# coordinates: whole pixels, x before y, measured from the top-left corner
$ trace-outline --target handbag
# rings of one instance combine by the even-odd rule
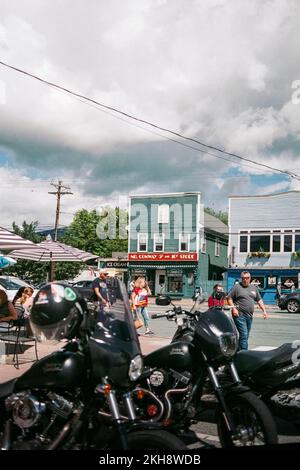
[[[145,325],[143,323],[139,318],[134,321],[135,327],[137,329],[141,328],[141,327]]]

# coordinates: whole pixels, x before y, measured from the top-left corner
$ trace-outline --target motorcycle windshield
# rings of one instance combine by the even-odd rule
[[[222,364],[231,359],[236,353],[238,345],[238,333],[230,312],[226,312],[220,308],[211,308],[200,315],[195,328],[195,342],[211,361],[218,364]]]
[[[108,286],[108,291],[112,306],[108,309],[100,307],[97,314],[97,322],[95,330],[93,334],[89,339],[89,345],[91,354],[93,370],[94,374],[97,379],[108,377],[111,381],[124,384],[128,378],[128,372],[132,359],[141,354],[140,347],[126,289],[123,283],[118,278],[110,278]]]
[[[203,328],[207,331],[210,330],[214,335],[218,337],[225,333],[230,333],[237,334],[236,326],[235,325],[230,312],[227,312],[220,308],[212,308],[203,313],[202,313],[197,324],[197,329],[199,332],[199,327]]]

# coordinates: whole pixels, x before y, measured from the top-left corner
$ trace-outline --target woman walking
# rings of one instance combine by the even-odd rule
[[[143,319],[144,325],[146,329],[145,335],[149,335],[154,334],[149,327],[149,316],[147,307],[148,305],[148,297],[151,293],[147,282],[145,278],[139,277],[135,282],[135,286],[131,296],[132,304],[136,311],[138,318],[140,315]]]

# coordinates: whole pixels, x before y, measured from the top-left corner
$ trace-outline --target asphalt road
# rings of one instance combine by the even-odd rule
[[[300,341],[300,314],[290,314],[270,306],[267,310],[269,315],[268,319],[264,320],[261,313],[258,309],[255,310],[249,344],[250,349],[263,346],[270,347],[277,347],[286,342]],[[169,321],[165,318],[159,319],[151,320],[151,328],[156,335],[164,337],[172,337],[172,336],[176,330],[176,325],[174,321]],[[149,305],[149,311],[150,315],[154,313],[162,313],[168,309],[166,308],[154,305]],[[203,306],[203,311],[205,311],[205,306]]]

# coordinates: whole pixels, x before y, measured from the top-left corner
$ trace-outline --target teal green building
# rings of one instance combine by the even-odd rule
[[[133,280],[140,276],[146,277],[148,281],[153,294],[165,293],[175,297],[192,297],[196,287],[200,286],[209,293],[216,281],[225,284],[223,279],[227,264],[228,229],[226,225],[216,218],[204,212],[201,200],[201,193],[197,192],[177,193],[130,196],[128,254],[128,261],[129,279]]]

